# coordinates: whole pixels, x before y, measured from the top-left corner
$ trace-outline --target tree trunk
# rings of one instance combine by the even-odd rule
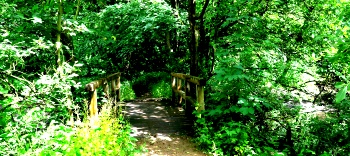
[[[194,76],[198,76],[198,44],[199,32],[198,27],[196,24],[196,4],[195,0],[188,0],[188,9],[190,28],[190,38],[189,42],[190,60],[190,75]]]

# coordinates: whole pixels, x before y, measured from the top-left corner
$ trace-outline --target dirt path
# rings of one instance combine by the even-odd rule
[[[162,101],[159,99],[141,99],[130,102],[125,103],[125,107],[124,112],[127,118],[131,123],[133,132],[132,135],[140,140],[137,144],[144,145],[147,151],[140,155],[147,156],[204,156],[206,155],[197,150],[195,145],[188,136],[190,132],[190,122],[184,115],[184,110],[179,107],[175,107],[171,106],[169,101]]]

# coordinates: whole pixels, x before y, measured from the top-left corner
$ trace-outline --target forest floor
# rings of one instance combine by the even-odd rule
[[[133,132],[130,134],[138,139],[138,145],[143,146],[146,152],[138,155],[143,156],[205,156],[205,154],[197,149],[195,143],[190,140],[192,140],[190,136],[191,130],[191,126],[190,121],[186,118],[184,114],[184,110],[180,107],[172,106],[170,101],[160,99],[152,98],[142,98],[129,102],[124,103],[124,111],[126,118],[130,123],[132,127]]]

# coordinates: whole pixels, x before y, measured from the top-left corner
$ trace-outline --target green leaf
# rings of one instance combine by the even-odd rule
[[[32,7],[32,12],[36,12],[39,8],[39,6],[37,4]]]
[[[233,67],[237,69],[243,70],[245,69],[241,66],[243,65],[238,64],[234,66]]]
[[[222,112],[221,107],[217,107],[216,109],[212,110],[211,109],[208,113],[208,115],[212,116],[221,114]]]
[[[243,115],[247,115],[249,112],[249,108],[247,107],[242,107],[239,109],[239,113],[240,111]]]
[[[80,150],[78,149],[79,150],[75,150],[75,152],[76,156],[81,156]]]
[[[98,127],[94,129],[95,133],[97,131],[101,131],[103,129],[100,127]]]
[[[243,98],[239,98],[238,103],[239,104],[244,105],[242,104],[248,103],[246,102],[248,101]]]
[[[264,102],[261,103],[265,106],[265,107],[270,108],[272,107],[270,103]]]
[[[347,85],[342,82],[338,82],[335,84],[335,88],[339,89],[345,86],[345,85]]]
[[[21,13],[17,13],[17,16],[16,17],[21,19],[25,19],[24,15]]]
[[[237,110],[239,110],[237,106],[231,106],[230,108],[225,110],[224,113],[228,112],[226,111],[233,112],[237,112]]]
[[[9,93],[7,92],[9,91],[5,89],[0,86],[0,93],[5,94]]]
[[[228,21],[236,21],[238,19],[236,18],[227,18]]]
[[[338,103],[345,99],[345,98],[347,91],[347,86],[348,85],[344,86],[345,87],[341,89],[336,95],[336,103]]]
[[[250,114],[254,114],[254,110],[251,106],[250,108],[249,106],[248,111]]]

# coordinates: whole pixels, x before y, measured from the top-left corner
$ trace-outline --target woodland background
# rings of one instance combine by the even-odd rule
[[[141,151],[135,144],[136,139],[130,136],[130,127],[121,115],[104,118],[101,127],[94,130],[87,128],[71,128],[67,123],[69,116],[68,108],[74,111],[76,121],[86,119],[88,93],[84,89],[84,85],[91,81],[115,72],[123,72],[122,81],[122,101],[130,100],[150,92],[152,96],[170,98],[171,94],[170,81],[170,72],[186,73],[204,78],[207,82],[206,89],[206,109],[197,120],[194,129],[195,133],[194,140],[202,151],[215,155],[348,155],[350,148],[350,101],[348,97],[349,83],[350,37],[350,0],[164,0],[31,0],[0,0],[0,155],[131,155]],[[304,103],[316,106],[324,106],[328,109],[319,112],[304,113]]]

